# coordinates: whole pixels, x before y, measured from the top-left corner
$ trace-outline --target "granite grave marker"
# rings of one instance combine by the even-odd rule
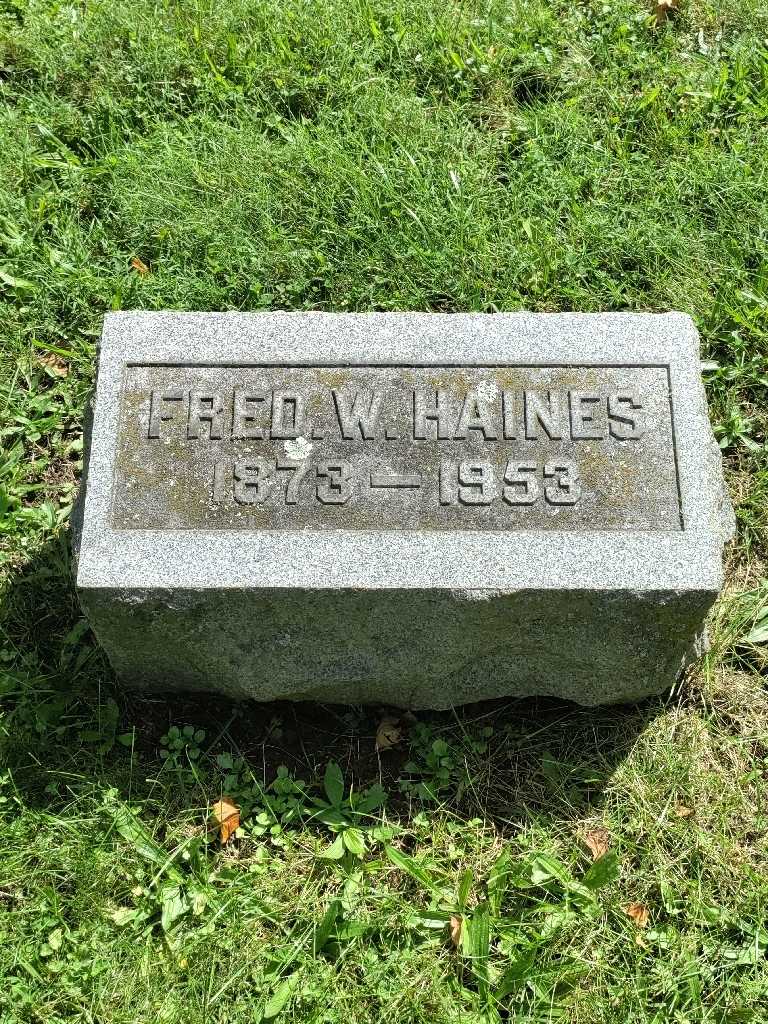
[[[311,699],[437,708],[506,694],[552,694],[588,704],[636,698],[669,687],[700,640],[706,613],[721,585],[721,554],[733,524],[700,379],[698,337],[690,319],[680,314],[344,314],[302,313],[215,314],[130,312],[106,316],[77,548],[77,587],[88,618],[124,684],[138,688],[220,691],[235,697]]]

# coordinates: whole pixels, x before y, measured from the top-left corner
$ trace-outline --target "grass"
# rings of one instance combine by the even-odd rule
[[[690,0],[660,29],[643,3],[360,0],[192,2],[0,0],[0,748],[0,1019],[11,1024],[292,1021],[531,1021],[734,1024],[768,1017],[767,623],[768,421],[768,13],[759,0]],[[82,458],[82,423],[103,311],[136,307],[219,309],[683,309],[694,315],[704,339],[710,406],[737,511],[738,539],[729,552],[727,591],[712,615],[712,650],[675,692],[637,707],[590,710],[544,702],[504,702],[398,721],[401,742],[377,755],[374,742],[381,709],[230,705],[223,701],[127,697],[120,692],[80,616],[69,580],[67,521]],[[224,792],[242,807],[241,833],[224,847],[206,830],[210,809]]]

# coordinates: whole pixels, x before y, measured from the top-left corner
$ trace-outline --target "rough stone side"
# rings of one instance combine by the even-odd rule
[[[82,595],[86,612],[124,685],[147,690],[218,691],[234,698],[312,700],[351,703],[379,702],[407,708],[439,708],[503,696],[549,695],[588,705],[634,700],[672,686],[700,634],[701,623],[716,594],[704,591],[651,593],[564,591],[479,592],[421,591],[198,591],[149,593],[93,590]]]

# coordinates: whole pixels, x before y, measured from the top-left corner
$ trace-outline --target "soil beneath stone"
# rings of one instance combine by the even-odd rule
[[[246,758],[253,768],[261,765],[265,782],[273,778],[281,764],[297,774],[317,774],[329,760],[336,760],[357,787],[396,780],[409,756],[407,735],[417,722],[429,723],[436,733],[455,729],[460,722],[465,728],[500,723],[512,717],[520,721],[535,716],[540,728],[543,715],[560,718],[575,706],[558,701],[524,700],[499,700],[467,705],[457,711],[409,713],[383,706],[336,705],[305,702],[235,702],[213,695],[187,694],[154,695],[123,693],[123,727],[142,724],[136,732],[137,748],[149,757],[156,756],[162,737],[171,725],[192,725],[206,732],[203,749],[213,754],[227,749]],[[402,742],[377,752],[376,731],[385,715],[398,720],[396,728],[402,733]]]

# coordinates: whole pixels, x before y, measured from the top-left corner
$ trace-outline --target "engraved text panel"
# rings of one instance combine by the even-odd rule
[[[662,366],[499,366],[481,367],[429,366],[195,366],[129,365],[123,381],[112,507],[112,526],[123,529],[146,529],[569,530],[678,530],[682,527],[676,470],[668,369]]]

